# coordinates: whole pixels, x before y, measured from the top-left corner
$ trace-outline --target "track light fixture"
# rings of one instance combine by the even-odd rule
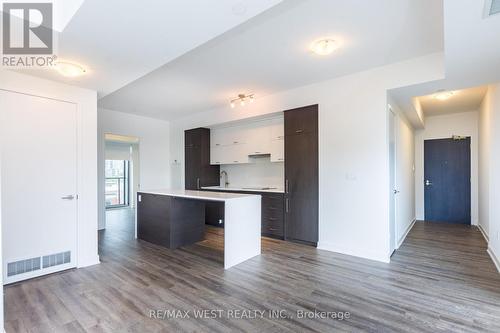
[[[237,98],[231,100],[230,103],[231,108],[235,108],[236,104],[237,103],[239,102],[241,107],[245,106],[247,101],[248,101],[251,103],[253,103],[254,99],[254,94],[247,94],[249,95],[243,94],[239,94]]]

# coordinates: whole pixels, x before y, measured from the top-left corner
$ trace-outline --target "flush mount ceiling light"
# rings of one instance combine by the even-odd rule
[[[433,97],[438,100],[443,101],[444,101],[454,96],[455,94],[456,93],[452,91],[440,90],[436,92]]]
[[[245,105],[248,100],[250,103],[253,103],[254,99],[254,94],[247,94],[249,95],[243,94],[239,94],[237,98],[231,100],[230,103],[231,108],[233,108],[237,105],[235,104],[238,103],[242,106],[246,106]]]
[[[82,66],[78,64],[70,62],[64,61],[57,61],[54,66],[55,69],[62,75],[66,77],[75,77],[83,75],[87,72],[85,68]]]
[[[318,55],[325,56],[330,54],[336,50],[340,47],[338,42],[335,40],[328,38],[324,38],[316,40],[312,43],[310,47],[311,51]]]

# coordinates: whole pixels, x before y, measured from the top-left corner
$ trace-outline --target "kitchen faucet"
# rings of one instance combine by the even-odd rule
[[[224,175],[224,187],[228,187],[229,184],[228,179],[228,175],[226,171],[224,170],[220,172],[220,177],[221,179]]]

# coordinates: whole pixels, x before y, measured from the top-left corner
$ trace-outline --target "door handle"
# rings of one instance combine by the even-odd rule
[[[285,182],[285,192],[288,193],[289,193],[289,183],[288,178]]]
[[[62,200],[73,200],[75,197],[72,195],[69,195],[61,197]]]
[[[433,184],[431,181],[427,180],[425,182],[426,187],[427,186],[432,186]]]
[[[289,200],[288,197],[285,201],[286,211],[287,214],[289,211]]]
[[[200,189],[200,178],[197,178],[197,189]]]
[[[395,189],[393,192],[395,194],[399,194],[400,192],[400,191]]]

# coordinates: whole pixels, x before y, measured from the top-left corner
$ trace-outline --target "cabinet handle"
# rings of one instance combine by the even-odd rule
[[[233,161],[234,163],[238,163],[238,161]]]
[[[278,158],[278,161],[283,161],[285,159],[281,158]]]
[[[200,178],[197,178],[197,189],[200,189]]]
[[[294,131],[297,133],[301,133],[305,130],[302,129],[299,129],[299,130]]]
[[[234,141],[233,144],[238,144],[239,142],[238,141]]]
[[[270,218],[272,217],[268,218],[270,221],[275,221],[278,219],[276,218]]]
[[[285,202],[286,206],[285,204],[286,208],[286,213],[290,212],[289,211],[289,199],[287,198]]]
[[[288,193],[289,193],[289,183],[288,178],[285,182],[285,192]]]
[[[270,231],[277,231],[277,229],[273,228],[269,228]]]

